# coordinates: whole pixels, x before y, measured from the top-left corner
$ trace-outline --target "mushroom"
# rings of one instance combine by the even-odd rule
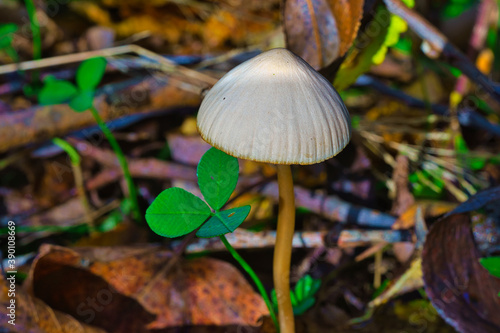
[[[273,274],[278,303],[280,329],[283,333],[294,332],[294,321],[290,295],[289,277],[295,218],[295,207],[292,174],[290,164],[312,164],[321,162],[339,153],[349,142],[351,133],[349,113],[333,85],[302,59],[286,49],[271,49],[237,66],[221,78],[206,95],[200,107],[197,120],[197,126],[202,138],[213,146],[234,157],[256,161],[276,164],[279,193],[279,208],[276,241],[273,264]]]

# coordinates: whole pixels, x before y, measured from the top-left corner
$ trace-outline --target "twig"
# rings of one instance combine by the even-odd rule
[[[412,194],[409,189],[408,185],[409,169],[409,162],[408,157],[400,153],[396,158],[396,165],[393,172],[393,181],[395,190],[393,199],[393,203],[391,213],[397,216],[399,216],[407,210],[411,206],[414,204],[415,200]]]
[[[343,230],[337,242],[333,240],[327,231],[311,232],[307,231],[303,232],[298,231],[294,233],[293,242],[293,248],[320,248],[329,247],[337,245],[342,248],[372,245],[380,243],[394,243],[412,240],[412,233],[408,230],[367,230],[363,231],[357,230]],[[269,248],[274,246],[276,235],[275,231],[252,232],[239,228],[232,233],[225,236],[234,248],[239,249],[254,249]],[[194,253],[206,251],[221,251],[225,249],[224,244],[217,238],[200,238],[187,246],[186,253]],[[176,241],[171,244],[175,247],[180,245],[181,241]]]
[[[400,100],[410,107],[425,109],[429,106],[433,113],[444,116],[449,116],[450,114],[448,106],[434,103],[428,105],[423,101],[404,93],[399,90],[391,88],[379,81],[371,77],[365,75],[365,76],[360,77],[356,83],[357,86],[367,86],[372,88],[383,94]],[[464,126],[469,126],[483,130],[500,137],[500,126],[492,123],[477,112],[469,108],[463,108],[456,111],[459,123]]]
[[[473,29],[472,35],[470,39],[469,57],[473,58],[483,49],[488,33],[488,28],[493,25],[496,29],[498,18],[498,5],[496,1],[492,0],[482,0],[479,6],[476,22]]]
[[[358,207],[341,200],[334,196],[326,196],[320,193],[315,194],[310,191],[295,185],[294,189],[295,193],[296,205],[307,209],[328,219],[342,223],[352,223],[367,227],[390,228],[397,218],[390,215],[362,207]],[[272,182],[265,186],[261,193],[278,201],[278,186],[276,182]]]
[[[259,248],[274,247],[276,236],[275,231],[256,232],[252,232],[239,228],[232,233],[225,235],[228,241],[235,249],[254,249]],[[313,248],[325,246],[325,242],[324,239],[328,232],[295,232],[293,240],[293,248]],[[220,239],[216,238],[200,238],[186,247],[186,253],[193,253],[205,251],[221,251],[226,249]],[[179,242],[173,242],[172,246],[178,246]]]
[[[383,242],[384,243],[410,242],[412,241],[412,237],[411,233],[407,230],[342,230],[339,237],[338,242],[338,246],[342,248],[351,247],[361,246],[365,246]]]
[[[157,179],[177,179],[197,182],[196,169],[177,164],[163,161],[152,158],[137,158],[133,159],[129,158],[128,161],[130,173],[134,177],[141,177]],[[110,150],[97,147],[86,141],[72,138],[68,138],[68,141],[72,143],[82,156],[91,158],[104,165],[113,168],[103,171],[100,177],[113,181],[122,176],[121,172],[118,168],[118,163],[116,155]],[[95,185],[91,188],[96,189]],[[99,183],[104,185],[105,182]]]
[[[384,2],[391,13],[399,16],[407,22],[411,29],[421,37],[426,43],[429,49],[428,55],[432,57],[436,57],[440,55],[449,61],[454,66],[458,68],[471,80],[481,87],[498,102],[500,102],[500,91],[495,83],[478,70],[476,66],[461,52],[454,46],[450,44],[447,38],[436,28],[424,18],[410,8],[403,4],[401,0],[384,0]]]
[[[498,5],[492,0],[482,0],[479,6],[478,12],[475,23],[469,43],[468,57],[472,60],[476,58],[477,54],[483,49],[487,36],[488,29],[491,24],[498,19],[493,16],[498,16]],[[459,93],[462,98],[469,91],[469,81],[466,76],[462,74],[457,80],[455,87],[455,91]]]
[[[374,280],[373,285],[375,289],[377,289],[381,286],[382,269],[383,249],[381,249],[375,253],[374,273]]]
[[[81,129],[96,123],[94,119],[89,112],[76,113],[66,104],[61,105],[39,106],[17,112],[0,115],[0,153],[15,147],[50,139],[57,136],[63,136],[72,131]],[[175,107],[198,106],[201,99],[199,95],[185,91],[177,86],[172,80],[159,81],[154,77],[149,77],[138,84],[130,85],[108,96],[101,95],[96,98],[96,107],[99,111],[100,116],[106,121],[137,113],[171,108]],[[101,90],[106,91],[114,85],[108,85]]]
[[[168,73],[179,73],[186,77],[196,80],[200,83],[200,88],[204,89],[209,87],[216,83],[217,79],[199,72],[177,64],[153,52],[139,46],[131,44],[104,49],[71,54],[36,60],[28,61],[16,64],[11,64],[0,66],[0,75],[21,71],[44,68],[45,67],[56,66],[83,61],[89,58],[98,57],[108,57],[130,53],[134,53],[154,61],[160,65],[160,69]]]

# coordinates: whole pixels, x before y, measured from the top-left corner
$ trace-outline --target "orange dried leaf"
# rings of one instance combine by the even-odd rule
[[[362,16],[363,5],[364,1],[360,0],[287,0],[285,4],[284,15],[284,24],[288,48],[295,53],[303,58],[313,67],[317,70],[328,66],[336,59],[344,55],[351,46],[356,36]]]
[[[357,35],[363,13],[363,8],[364,0],[329,0],[329,3],[334,14],[339,32],[340,38],[339,57],[344,55],[348,51]]]
[[[453,203],[432,201],[425,201],[423,202],[419,202],[411,206],[403,213],[399,217],[393,226],[393,229],[406,229],[411,228],[415,225],[417,210],[420,207],[425,218],[434,217],[444,214],[450,211],[457,206]]]
[[[23,333],[27,332],[34,333],[106,333],[98,328],[90,326],[77,320],[73,317],[60,311],[55,310],[40,300],[25,293],[21,287],[17,286],[14,298],[8,298],[8,283],[2,275],[0,275],[0,303],[1,307],[0,314],[2,321],[1,327],[5,329],[8,327],[8,332],[18,332]],[[10,299],[15,299],[15,325],[8,324],[6,323],[13,318],[8,317],[10,311],[6,307],[10,305]]]
[[[208,258],[180,261],[169,252],[156,247],[104,247],[69,249],[63,247],[46,245],[42,247],[39,255],[32,266],[27,283],[32,289],[35,295],[54,307],[64,309],[69,313],[102,328],[116,332],[140,331],[190,325],[257,325],[260,317],[268,314],[265,304],[236,268],[225,262]],[[94,311],[89,299],[96,303],[99,311]]]

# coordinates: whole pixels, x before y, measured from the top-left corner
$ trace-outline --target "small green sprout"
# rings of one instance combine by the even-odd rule
[[[40,104],[44,105],[69,103],[70,107],[77,112],[83,112],[93,107],[93,103],[95,91],[105,72],[106,64],[106,59],[102,57],[96,57],[84,61],[79,67],[76,74],[76,86],[71,82],[64,80],[60,80],[48,75],[44,80],[44,85],[38,96]]]
[[[101,57],[87,59],[78,68],[76,75],[76,86],[71,82],[64,80],[60,80],[48,75],[44,80],[44,84],[38,95],[40,104],[45,105],[68,103],[74,111],[79,112],[90,110],[98,125],[110,144],[117,157],[123,172],[129,191],[133,209],[134,216],[136,220],[142,220],[142,215],[139,207],[137,190],[132,179],[125,156],[116,139],[99,114],[93,104],[96,89],[102,78],[105,72],[107,62],[105,58]]]
[[[300,315],[304,313],[313,306],[316,301],[315,295],[320,288],[321,284],[321,279],[314,279],[309,275],[305,275],[298,281],[293,292],[291,289],[290,293],[294,315]],[[272,299],[274,307],[277,308],[278,304],[275,290],[273,288],[272,295]]]
[[[13,34],[18,31],[18,26],[13,23],[9,23],[0,25],[0,51],[4,51],[11,58],[16,62],[19,60],[18,54],[15,50],[12,45],[13,38]]]

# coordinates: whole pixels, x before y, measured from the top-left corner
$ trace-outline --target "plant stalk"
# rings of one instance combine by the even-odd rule
[[[275,326],[278,332],[280,332],[279,325],[278,321],[274,312],[271,302],[265,289],[262,283],[256,274],[250,266],[237,252],[227,240],[224,235],[220,235],[219,237],[227,249],[233,257],[240,265],[249,275],[252,279],[257,287],[269,311],[271,319],[272,319]]]
[[[33,40],[33,60],[37,60],[41,59],[41,51],[42,47],[40,30],[40,26],[38,20],[36,16],[36,8],[33,0],[25,0],[25,4],[27,12],[29,17]],[[36,82],[39,80],[39,74],[37,70],[33,74],[33,81]]]
[[[96,108],[93,105],[90,110],[98,125],[108,141],[116,155],[125,178],[129,192],[129,194],[132,204],[133,209],[134,217],[137,221],[143,221],[142,215],[139,208],[137,190],[131,176],[126,158],[117,141],[110,130],[100,116]]]
[[[276,240],[273,264],[273,278],[277,297],[279,320],[281,331],[285,333],[291,333],[295,332],[293,311],[290,294],[290,285],[289,281],[291,260],[292,244],[294,232],[295,218],[295,208],[293,182],[290,165],[277,165],[277,170],[279,193],[279,207]]]
[[[75,181],[75,186],[78,194],[81,200],[84,210],[85,218],[89,227],[90,234],[91,233],[95,232],[95,228],[94,221],[92,217],[90,205],[87,198],[84,184],[83,180],[83,176],[81,168],[81,159],[78,153],[74,147],[66,141],[60,138],[52,138],[52,142],[58,146],[66,152],[70,158]]]

